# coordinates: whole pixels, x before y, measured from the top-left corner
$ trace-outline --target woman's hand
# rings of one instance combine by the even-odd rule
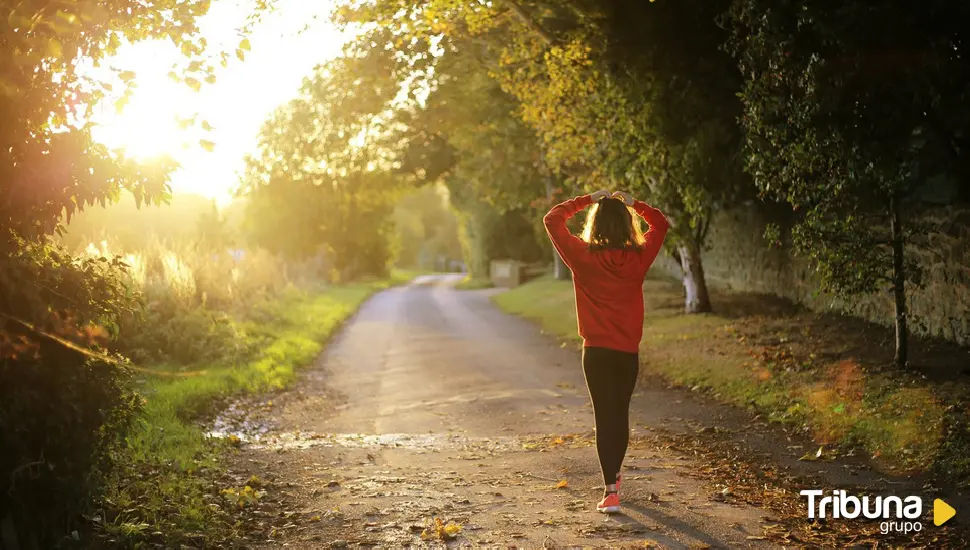
[[[615,191],[612,195],[612,197],[620,200],[628,206],[633,206],[634,202],[634,198],[630,194],[623,191]]]
[[[609,191],[601,189],[601,190],[596,191],[590,195],[592,202],[596,203],[603,199],[610,197],[611,193]]]

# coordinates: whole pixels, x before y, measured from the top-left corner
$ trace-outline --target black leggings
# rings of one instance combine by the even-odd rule
[[[605,484],[610,485],[614,484],[621,467],[629,442],[629,406],[636,382],[639,368],[638,354],[597,347],[585,347],[583,351],[582,359],[585,378],[593,406],[595,422],[596,446]]]

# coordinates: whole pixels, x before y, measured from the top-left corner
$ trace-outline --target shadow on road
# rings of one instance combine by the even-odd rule
[[[631,510],[660,524],[670,530],[679,532],[686,536],[715,548],[726,548],[731,546],[726,542],[718,539],[710,534],[673,517],[655,508],[649,508],[638,504],[624,503],[624,508]],[[663,536],[655,530],[651,537],[663,544],[673,547],[684,547],[676,539]],[[627,515],[616,517],[622,523],[631,523],[646,528],[643,523]]]

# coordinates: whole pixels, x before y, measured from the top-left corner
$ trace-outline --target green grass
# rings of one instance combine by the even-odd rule
[[[258,338],[266,343],[257,354],[242,364],[202,366],[197,372],[162,371],[171,374],[150,381],[140,390],[145,398],[143,422],[128,440],[135,460],[163,457],[182,465],[189,465],[202,447],[203,434],[198,425],[191,421],[207,410],[214,401],[238,393],[256,393],[284,388],[295,379],[297,369],[310,363],[322,350],[327,339],[343,320],[350,316],[371,293],[382,284],[362,284],[330,288],[316,295],[290,294],[279,302],[268,305],[262,316],[269,321],[265,324],[249,321],[243,324],[241,332],[248,338]]]
[[[642,371],[662,376],[675,384],[708,391],[719,400],[759,412],[776,421],[808,426],[819,445],[862,448],[875,457],[877,466],[894,473],[923,471],[949,459],[943,448],[961,449],[943,434],[946,405],[935,387],[899,371],[869,369],[864,358],[847,357],[826,361],[815,358],[838,348],[839,344],[806,336],[803,344],[763,345],[765,336],[784,342],[799,341],[793,335],[822,331],[825,327],[814,327],[811,315],[750,312],[759,298],[714,294],[713,302],[728,314],[683,315],[682,310],[682,291],[674,281],[648,279],[644,286],[646,312],[641,357]],[[571,281],[555,281],[548,276],[492,297],[503,310],[536,321],[543,330],[569,342],[579,343]],[[745,314],[731,310],[744,297]],[[845,339],[866,337],[841,329]],[[949,464],[962,475],[966,470]]]
[[[284,388],[295,380],[299,369],[311,363],[340,324],[355,312],[362,302],[376,290],[410,280],[410,274],[397,273],[390,280],[330,287],[318,293],[291,292],[279,300],[265,305],[252,319],[238,323],[240,335],[258,342],[256,354],[237,364],[213,364],[184,369],[158,367],[156,375],[143,382],[139,390],[144,397],[143,409],[128,439],[124,454],[109,486],[107,505],[115,513],[105,521],[105,535],[125,539],[138,539],[145,532],[162,531],[170,543],[201,537],[216,538],[230,536],[231,519],[205,501],[206,494],[212,494],[210,474],[219,470],[221,456],[229,448],[230,442],[207,437],[198,419],[229,397],[242,394],[254,394]]]
[[[459,290],[474,290],[490,288],[494,286],[490,279],[484,278],[474,278],[468,275],[456,284],[455,288]]]

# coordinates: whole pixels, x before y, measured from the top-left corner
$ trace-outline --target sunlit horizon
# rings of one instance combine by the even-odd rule
[[[329,20],[332,2],[307,2],[299,0],[279,0],[277,9],[255,26],[249,38],[251,48],[242,62],[233,56],[227,67],[218,67],[215,84],[203,84],[199,92],[168,77],[173,65],[182,59],[179,50],[168,41],[144,42],[125,46],[113,57],[103,61],[101,69],[91,69],[107,75],[107,67],[136,72],[136,90],[119,115],[111,98],[95,108],[94,116],[98,124],[93,133],[94,139],[113,149],[123,149],[127,155],[146,160],[166,155],[175,159],[181,166],[171,177],[172,192],[199,194],[225,205],[231,201],[246,154],[255,151],[260,127],[276,107],[295,97],[304,78],[310,75],[314,67],[338,55],[347,38]],[[198,23],[211,51],[234,51],[240,40],[238,29],[244,25],[252,7],[250,0],[216,0],[207,15]],[[197,116],[212,127],[204,131],[198,126],[182,128],[178,120]],[[213,151],[208,151],[199,144],[204,139],[214,143]]]

